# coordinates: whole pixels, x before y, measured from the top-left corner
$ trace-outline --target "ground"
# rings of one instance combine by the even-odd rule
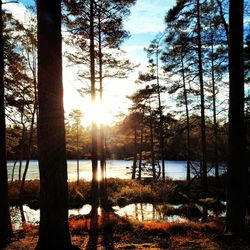
[[[206,249],[217,250],[221,249],[238,250],[250,250],[250,228],[249,217],[247,220],[248,226],[246,234],[237,237],[225,234],[223,228],[225,224],[224,217],[216,216],[226,210],[223,202],[225,199],[224,181],[223,176],[219,182],[213,178],[209,178],[210,195],[208,199],[201,199],[200,182],[193,181],[192,185],[188,185],[183,181],[176,181],[168,180],[165,182],[149,183],[133,180],[109,179],[108,183],[109,203],[110,207],[116,205],[121,206],[125,206],[132,203],[145,203],[164,204],[161,211],[167,216],[174,215],[182,215],[190,219],[186,222],[169,222],[163,221],[145,222],[133,221],[125,217],[120,217],[111,210],[108,212],[102,212],[100,216],[93,221],[90,215],[70,217],[69,221],[72,243],[82,249],[156,249]],[[10,201],[12,205],[28,204],[31,208],[39,209],[39,181],[26,181],[25,195],[20,200],[19,193],[19,182],[14,182],[10,183],[9,188]],[[38,228],[34,226],[25,224],[22,230],[15,231],[15,236],[4,250],[21,249],[34,249],[38,240]],[[76,183],[69,183],[69,202],[71,208],[80,207],[90,202],[90,183],[82,181],[77,186]],[[215,217],[204,217],[204,211],[214,211]],[[168,204],[180,204],[179,208],[173,208]],[[99,225],[93,229],[93,225]]]
[[[91,241],[90,231],[91,221],[87,218],[83,219],[78,217],[76,218],[71,218],[69,222],[71,234],[72,243],[82,249],[149,249],[153,250],[168,249],[184,250],[188,249],[231,250],[246,250],[250,249],[250,234],[248,233],[240,237],[224,234],[221,222],[218,221],[202,223],[195,222],[183,223],[174,223],[152,222],[142,223],[129,221],[125,218],[118,217],[115,215],[109,215],[109,222],[105,223],[98,218],[98,225],[97,234],[94,234],[94,240]],[[3,248],[6,250],[18,249],[22,250],[27,249],[34,249],[38,239],[38,228],[33,226],[26,225],[23,230],[15,231],[15,237],[7,247]],[[95,242],[92,246],[89,242]]]

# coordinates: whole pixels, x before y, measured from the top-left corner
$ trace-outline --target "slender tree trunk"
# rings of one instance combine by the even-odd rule
[[[229,35],[229,74],[230,82],[229,105],[229,158],[228,179],[227,202],[227,209],[226,226],[228,230],[234,233],[242,233],[245,229],[245,222],[247,199],[247,181],[248,171],[245,159],[246,139],[244,117],[244,84],[243,49],[243,10],[244,0],[230,0],[229,15],[229,22],[230,26]]]
[[[101,172],[100,191],[100,202],[103,208],[105,208],[107,200],[107,192],[106,188],[107,184],[107,180],[105,174],[106,163],[105,144],[105,139],[104,126],[101,120],[100,129],[100,158]],[[99,50],[99,73],[100,93],[100,104],[103,105],[103,78],[102,69],[103,65],[102,52],[102,43],[101,24],[101,10],[99,10],[98,23],[98,30]],[[100,8],[102,8],[102,1],[101,4]]]
[[[13,183],[14,179],[15,169],[17,161],[18,160],[15,160],[13,166],[12,171],[12,175],[11,180]]]
[[[190,144],[190,122],[189,113],[188,100],[186,84],[186,81],[184,67],[183,56],[181,56],[182,72],[183,89],[184,93],[184,98],[185,106],[186,118],[187,136],[186,152],[187,164],[187,175],[186,177],[188,182],[191,178],[191,168],[190,157],[191,153]]]
[[[76,144],[77,150],[77,185],[79,185],[79,178],[80,180],[79,171],[79,123],[78,120],[76,125],[77,127],[77,134],[76,143],[77,145]]]
[[[7,169],[6,146],[6,133],[5,112],[4,89],[4,70],[3,47],[3,30],[2,7],[2,1],[0,0],[0,203],[1,201],[0,210],[0,247],[4,245],[13,234],[12,229],[10,218],[10,214],[8,200],[8,181]]]
[[[202,184],[202,193],[203,197],[207,197],[207,188],[208,190],[207,183],[207,162],[206,147],[207,149],[206,142],[206,135],[205,114],[205,100],[204,89],[203,74],[202,55],[201,34],[200,12],[200,2],[201,1],[197,0],[197,28],[198,48],[198,68],[199,72],[200,88],[201,108],[201,148],[202,152],[201,169],[202,176],[201,180]]]
[[[153,179],[156,180],[156,176],[155,161],[154,143],[153,130],[153,120],[151,106],[150,100],[149,99],[149,103],[150,117],[150,137],[151,153],[151,163],[152,167]]]
[[[136,177],[137,160],[137,130],[135,126],[134,128],[134,155],[133,159],[132,174],[132,179],[135,179]]]
[[[22,132],[20,152],[19,161],[19,165],[18,178],[19,182],[21,181],[22,171],[23,158],[24,154],[25,144],[25,125],[23,121],[23,115],[24,115],[22,111],[21,116]]]
[[[24,191],[26,177],[29,166],[30,158],[31,158],[31,154],[33,143],[34,125],[35,121],[35,117],[37,106],[37,104],[34,104],[34,109],[33,109],[31,122],[29,138],[27,154],[27,157],[25,166],[21,182],[20,191],[20,198],[22,198]]]
[[[216,99],[216,95],[215,76],[215,71],[214,60],[215,62],[214,55],[214,40],[212,28],[211,26],[211,44],[212,44],[211,48],[211,52],[212,76],[212,86],[213,104],[213,121],[214,127],[213,125],[214,131],[214,148],[215,166],[215,176],[218,180],[219,175],[219,171],[218,156],[218,133],[217,118]]]
[[[23,208],[23,205],[20,205],[19,208],[20,211],[22,224],[24,225],[25,222],[26,224],[26,220]]]
[[[62,48],[61,25],[61,0],[38,0],[37,4],[38,20],[38,90],[39,108],[38,131],[39,166],[40,178],[40,215],[39,238],[36,248],[40,250],[55,249],[71,249],[71,244],[68,223],[68,196],[67,173],[65,138],[65,131],[63,101],[62,68]]]
[[[142,156],[143,148],[144,132],[144,128],[142,123],[141,127],[142,125],[141,129],[140,144],[139,160],[138,169],[138,179],[141,180],[142,172]]]
[[[34,129],[35,122],[35,118],[38,112],[38,107],[37,88],[37,69],[35,60],[33,60],[33,67],[34,68],[30,67],[33,75],[33,85],[35,97],[34,100],[34,104],[31,121],[29,138],[26,163],[24,170],[21,184],[20,189],[20,198],[22,198],[24,190],[26,177],[29,166],[30,158],[31,158],[31,154],[33,143],[34,132],[35,128]],[[35,56],[34,57],[35,59]]]
[[[159,53],[158,49],[159,49],[157,46],[156,57],[156,70],[157,70],[156,74],[157,86],[158,104],[159,109],[160,123],[160,150],[161,154],[162,170],[162,180],[165,181],[165,173],[164,150],[164,141],[163,124],[163,115],[161,101],[160,87],[159,76]]]
[[[222,23],[223,24],[226,35],[227,41],[229,41],[229,27],[227,23],[223,12],[222,1],[220,0],[216,0],[217,3],[219,7],[220,15]]]
[[[99,204],[98,193],[98,169],[97,148],[97,126],[95,121],[93,119],[92,124],[92,211],[95,211]],[[94,1],[90,1],[90,64],[91,86],[91,94],[92,104],[94,107],[96,99],[95,74],[95,58],[94,37]],[[94,212],[93,215],[95,214]]]

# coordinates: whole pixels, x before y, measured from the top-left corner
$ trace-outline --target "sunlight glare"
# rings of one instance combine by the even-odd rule
[[[110,123],[109,115],[108,114],[105,108],[105,104],[100,102],[99,100],[96,100],[94,104],[93,103],[91,104],[89,112],[91,120],[92,121],[96,122],[97,125],[106,124]]]
[[[100,161],[98,161],[98,166],[97,177],[97,181],[100,182],[102,178],[101,175],[101,170]]]

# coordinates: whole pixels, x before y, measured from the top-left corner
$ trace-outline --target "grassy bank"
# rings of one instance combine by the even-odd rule
[[[182,204],[186,204],[192,202],[198,202],[201,198],[201,189],[199,181],[194,181],[190,186],[184,181],[178,181],[168,180],[164,182],[152,182],[148,183],[143,181],[134,180],[116,179],[111,178],[107,180],[108,186],[108,190],[109,202],[111,206],[115,205],[124,206],[133,203],[150,203],[157,204],[161,203]],[[13,205],[27,204],[32,207],[39,208],[39,180],[25,181],[25,191],[21,199],[19,194],[20,182],[17,181],[9,182],[9,194],[10,204]],[[78,185],[74,182],[69,182],[69,208],[77,208],[82,206],[82,205],[90,203],[91,199],[91,183],[86,181],[81,180]],[[213,197],[216,200],[225,200],[224,180],[217,181],[213,178],[209,178],[209,182],[210,192],[209,197]],[[204,200],[203,203],[207,205],[212,202]]]
[[[190,221],[182,222],[179,221],[173,222],[162,221],[158,222],[154,221],[140,222],[136,220],[132,220],[127,217],[121,217],[113,212],[102,212],[97,219],[97,228],[94,229],[97,239],[97,245],[95,249],[150,249],[152,250],[169,249],[234,249],[245,250],[250,249],[249,218],[247,219],[248,227],[246,234],[239,236],[225,235],[223,231],[225,223],[224,218],[218,217],[213,217],[201,223],[200,218],[204,215],[200,212],[205,208],[219,213],[226,208],[220,201],[225,199],[224,181],[222,177],[218,182],[213,178],[209,178],[210,198],[205,199],[201,199],[201,189],[199,181],[195,181],[188,187],[185,181],[176,181],[168,180],[164,182],[147,183],[142,181],[133,180],[113,179],[108,179],[108,189],[109,201],[111,205],[115,205],[124,206],[133,203],[149,203],[162,204],[161,208],[161,212],[167,216],[172,215],[182,215],[186,217],[190,217]],[[89,236],[92,231],[92,223],[90,215],[79,215],[69,217],[69,224],[72,237],[72,242],[81,249],[86,249],[89,242]],[[19,195],[19,187],[20,183],[16,181],[9,183],[9,189],[10,201],[12,205],[24,203],[34,208],[39,208],[39,180],[26,181],[24,197],[20,200]],[[16,231],[12,243],[5,249],[34,249],[38,238],[38,227],[36,226],[25,224],[22,230]],[[85,204],[90,203],[91,193],[90,194],[91,182],[81,181],[78,186],[75,182],[69,182],[69,199],[71,208],[80,207]],[[176,208],[167,204],[182,204]]]
[[[144,222],[132,221],[125,217],[121,217],[111,212],[108,213],[103,213],[96,219],[97,223],[91,221],[91,216],[72,216],[69,221],[72,243],[82,249],[149,249],[153,250],[168,249],[212,249],[216,250],[225,249],[230,249],[245,250],[250,249],[249,230],[243,235],[239,236],[227,235],[223,233],[224,220],[216,220],[204,223],[198,222],[177,222],[173,223],[163,222]],[[9,245],[5,248],[6,250],[17,249],[34,249],[38,239],[38,227],[29,225],[25,225],[23,229],[15,232],[15,237]],[[95,239],[95,246],[89,246],[90,236],[93,237],[93,230]],[[98,225],[93,229],[92,225]]]

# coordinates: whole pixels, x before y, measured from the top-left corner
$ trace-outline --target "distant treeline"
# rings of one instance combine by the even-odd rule
[[[129,125],[131,117],[127,116],[123,120],[112,127],[108,126],[105,127],[106,137],[106,155],[107,159],[133,159],[135,147],[134,146],[134,139],[133,128]],[[166,160],[186,160],[186,145],[187,141],[186,134],[185,120],[178,120],[170,116],[167,117],[168,121],[168,126],[164,126],[165,141],[164,154]],[[67,159],[91,159],[91,131],[90,127],[83,127],[81,124],[78,129],[78,137],[79,144],[77,150],[77,139],[76,128],[74,124],[68,123],[66,127],[66,139]],[[8,159],[18,160],[23,159],[27,159],[28,150],[29,128],[22,131],[22,127],[16,125],[7,127],[7,153]],[[199,160],[201,152],[200,143],[200,138],[199,117],[193,116],[191,119],[190,139],[191,157],[192,160]],[[228,157],[228,143],[227,141],[228,127],[227,123],[222,125],[218,126],[218,157],[220,162],[226,162]],[[213,133],[213,124],[207,121],[206,125],[207,139],[207,151],[208,161],[213,164],[214,160]],[[145,126],[145,138],[143,141],[141,146],[140,143],[140,137],[137,138],[137,143],[141,150],[143,155],[143,159],[149,157],[151,148],[150,145],[149,130]],[[36,131],[32,142],[31,159],[38,159],[37,142]],[[155,142],[155,147],[156,157],[159,157],[159,143]]]

